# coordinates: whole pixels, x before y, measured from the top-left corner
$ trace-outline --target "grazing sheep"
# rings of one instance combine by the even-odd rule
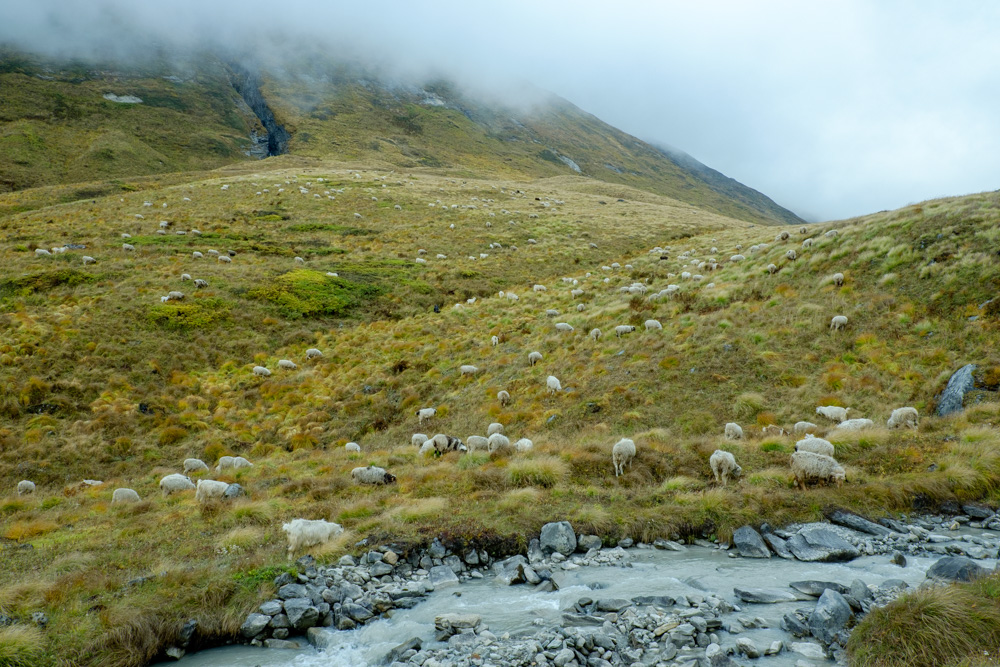
[[[811,238],[806,238],[802,243],[802,248],[808,248],[810,247],[814,244],[814,240]]]
[[[844,422],[847,418],[847,413],[852,408],[846,408],[834,406],[820,406],[816,408],[816,413],[836,422]]]
[[[786,433],[785,429],[777,425],[771,424],[762,428],[762,434],[766,435],[773,434],[781,436],[784,436]]]
[[[629,325],[619,325],[615,327],[615,331],[616,337],[620,338],[622,336],[635,331],[637,327]]]
[[[418,423],[421,424],[426,420],[433,418],[436,414],[436,408],[424,408],[416,411],[415,414],[418,418]]]
[[[355,442],[347,442],[344,447],[345,451],[352,453],[360,453],[361,449],[359,444]]]
[[[297,365],[290,360],[283,359],[278,361],[277,366],[282,369],[292,370],[297,369]]]
[[[558,310],[552,309],[547,309],[545,312],[547,317],[555,317],[559,315],[560,314]]]
[[[835,230],[830,230],[826,232],[825,231],[824,236],[832,238],[837,236],[839,231]]]
[[[185,475],[175,473],[166,476],[161,479],[159,486],[164,496],[170,495],[172,493],[185,490],[195,489],[194,483]]]
[[[579,312],[583,312],[586,308],[585,304],[581,303],[576,306],[576,310]]]
[[[730,261],[736,263],[734,262],[739,262],[745,260],[745,256],[741,254],[735,254],[730,257]]]
[[[624,466],[630,465],[636,454],[636,447],[634,441],[626,438],[621,438],[613,447],[612,456],[616,477],[624,474]]]
[[[433,440],[429,439],[420,445],[419,451],[419,455],[424,456],[428,456],[432,454],[436,453]]]
[[[181,275],[181,281],[189,281],[192,279],[190,275],[191,274],[184,273],[182,274]]]
[[[325,543],[333,537],[342,533],[344,529],[338,524],[321,520],[295,519],[290,522],[283,524],[282,529],[287,534],[289,542],[288,553],[290,558],[299,548],[314,546]]]
[[[220,255],[219,251],[212,249],[207,250],[208,254],[216,257],[220,256]]]
[[[843,286],[845,278],[843,273],[838,272],[831,277],[831,281],[834,285],[839,286]]]
[[[226,482],[202,479],[197,481],[197,488],[195,498],[198,503],[203,503],[213,499],[221,499],[229,485]]]
[[[111,504],[130,503],[139,502],[141,499],[137,492],[129,488],[118,488],[113,491]]]
[[[787,231],[783,231],[775,237],[775,242],[779,241],[788,240],[789,238],[789,234]]]
[[[83,265],[87,265],[92,263],[96,263],[96,259],[95,258],[90,256],[85,255],[81,257]]]
[[[52,254],[49,250],[41,248],[36,248],[35,253],[36,257],[41,257],[52,256]]]
[[[534,366],[535,364],[543,359],[543,355],[537,351],[532,351],[528,356],[529,365]]]
[[[200,279],[195,279],[194,284],[196,288],[207,288],[208,284],[206,280]]]
[[[517,452],[521,453],[529,451],[533,449],[533,441],[526,438],[522,438],[514,443],[514,447]]]
[[[549,375],[546,382],[548,393],[555,393],[561,391],[562,389],[560,381],[554,376]]]
[[[294,262],[298,264],[304,264],[305,260],[301,257],[297,256],[294,258]]]
[[[791,249],[786,252],[785,257],[787,259],[791,261],[793,261],[797,259],[797,254],[795,250]]]
[[[547,290],[546,286],[538,284],[534,284],[536,285],[533,285],[532,290],[536,292],[542,292]]]
[[[573,332],[574,328],[569,324],[564,322],[560,322],[555,324],[555,330],[563,332]]]
[[[487,438],[479,435],[469,435],[466,440],[465,443],[469,451],[488,451],[489,447],[489,442]]]
[[[234,468],[234,462],[235,458],[231,456],[223,456],[219,458],[218,463],[216,467],[216,472],[218,473],[225,469]]]
[[[861,430],[874,427],[874,423],[871,419],[861,418],[856,418],[843,421],[836,428],[847,430]]]
[[[830,330],[841,330],[846,326],[848,322],[848,317],[841,315],[839,315],[832,318],[830,326]]]
[[[253,373],[255,376],[266,377],[271,376],[271,371],[265,367],[261,366],[253,366]]]
[[[599,328],[595,328],[590,331],[589,335],[594,341],[598,341],[601,337],[603,335],[602,332]]]
[[[176,291],[169,291],[167,297],[168,300],[178,300],[176,301],[184,300],[185,296],[182,292]]]
[[[799,231],[800,234],[806,234],[807,232],[807,228],[805,227],[801,227]]]
[[[32,481],[28,480],[23,480],[18,483],[16,488],[18,496],[31,494],[35,492],[36,486]]]
[[[494,334],[491,338],[491,346],[495,347],[499,345],[500,341],[499,337],[495,335]]]
[[[660,322],[653,319],[644,321],[644,326],[646,330],[662,330],[662,326]]]
[[[833,457],[835,453],[834,445],[828,441],[824,439],[816,437],[808,437],[795,443],[795,451],[803,451]]]
[[[912,407],[904,407],[894,409],[887,423],[887,428],[896,428],[904,426],[914,429],[918,429],[919,419],[918,411]]]
[[[494,433],[498,433],[503,434],[504,430],[503,424],[495,422],[489,425],[487,431],[487,436],[493,435]]]
[[[319,349],[313,348],[308,348],[305,353],[307,360],[322,357],[323,353]]]
[[[717,450],[710,456],[710,465],[715,478],[716,482],[720,482],[725,486],[729,478],[737,479],[742,475],[742,468],[736,464],[735,458],[731,453],[721,450]]]
[[[202,471],[200,470],[208,471],[209,467],[202,460],[195,458],[186,458],[183,463],[183,472],[186,474],[197,471]]]
[[[774,264],[772,263],[767,266],[767,270],[769,274],[773,274],[772,275],[778,271],[778,267]]]
[[[471,375],[475,374],[478,370],[477,366],[471,365],[461,365],[460,368],[460,375]]]
[[[204,254],[198,251],[194,251],[192,254],[193,258],[198,259],[199,259],[203,258]]]
[[[460,439],[440,433],[431,438],[434,444],[434,448],[440,455],[451,451],[465,452],[469,450]]]
[[[359,467],[352,470],[351,475],[355,482],[359,484],[372,485],[386,485],[396,482],[396,477],[380,467],[370,465],[367,467]]]
[[[245,458],[241,456],[237,456],[233,458],[233,468],[236,469],[250,468],[254,465]]]
[[[511,398],[509,392],[502,390],[497,393],[497,398],[501,405],[502,406],[507,406],[510,402]]]
[[[804,421],[799,421],[794,425],[793,430],[794,434],[811,433],[815,431],[819,428],[816,424],[810,422]]]
[[[584,294],[584,290],[580,289],[573,289],[575,290],[571,290],[571,296],[575,298],[583,295]]]
[[[834,482],[838,487],[842,485],[846,478],[846,474],[842,466],[833,457],[806,451],[797,451],[791,455],[791,467],[794,478],[801,490],[805,490],[806,481],[827,482]]]
[[[490,454],[504,455],[508,455],[516,451],[511,445],[510,441],[506,436],[498,432],[496,432],[488,437],[488,450]]]
[[[217,258],[219,262],[227,263],[231,263],[232,260],[229,256],[221,255]]]
[[[123,243],[125,244],[122,244],[122,249],[127,252],[130,252],[135,251],[135,246],[132,245],[127,243]],[[38,252],[36,249],[36,253]]]
[[[731,440],[744,438],[743,430],[737,423],[726,423],[724,431],[726,438]]]
[[[427,442],[429,438],[426,434],[418,433],[414,433],[411,437],[411,444],[418,447],[422,445]]]

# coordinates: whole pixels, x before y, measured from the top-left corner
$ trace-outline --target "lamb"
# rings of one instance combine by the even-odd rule
[[[216,467],[216,472],[218,473],[225,469],[230,468],[234,468],[234,464],[235,458],[231,456],[221,456]]]
[[[161,479],[159,486],[164,496],[168,496],[172,493],[191,489],[195,489],[194,483],[185,475],[175,473],[166,476]]]
[[[778,267],[774,264],[772,263],[767,266],[767,270],[769,274],[773,274],[772,275],[778,271]]]
[[[195,497],[196,501],[200,503],[204,503],[210,500],[223,498],[225,492],[229,485],[228,483],[214,480],[200,479],[197,483],[197,487]]]
[[[632,461],[636,454],[636,447],[634,441],[626,438],[621,438],[613,447],[612,456],[616,477],[624,474],[624,467],[629,464],[630,467]]]
[[[841,330],[846,326],[848,322],[848,318],[845,316],[839,315],[832,318],[830,326],[830,330]]]
[[[773,433],[780,436],[784,436],[786,433],[785,429],[779,426],[774,424],[770,424],[762,428],[762,434],[767,435]]]
[[[92,263],[96,263],[96,259],[91,256],[90,256],[85,255],[81,257],[83,265],[87,265]]]
[[[744,438],[743,430],[737,423],[727,423],[724,430],[725,436],[728,439],[732,440]]]
[[[471,375],[475,374],[478,370],[477,366],[471,365],[461,365],[460,368],[460,375]]]
[[[844,283],[844,274],[837,272],[831,277],[831,281],[834,285],[838,286],[842,286]]]
[[[261,377],[267,377],[271,375],[271,371],[265,367],[261,366],[253,366],[253,375]]]
[[[347,442],[344,447],[345,451],[351,453],[360,453],[361,449],[359,444],[355,442]]]
[[[528,355],[529,365],[534,366],[535,364],[543,359],[543,355],[537,351],[533,351]]]
[[[555,327],[557,331],[566,332],[573,332],[574,328],[570,324],[563,322],[559,322],[561,323],[556,323]]]
[[[183,465],[183,470],[185,474],[201,470],[208,471],[209,469],[207,465],[202,460],[195,458],[189,458],[184,460]]]
[[[420,433],[414,433],[411,437],[411,445],[419,447],[428,441],[428,436],[424,434]]]
[[[207,288],[208,284],[206,280],[200,279],[195,279],[194,284],[196,288]]]
[[[603,335],[602,332],[599,328],[595,328],[590,331],[589,335],[594,341],[598,341],[601,337]]]
[[[306,350],[306,359],[310,359],[322,357],[323,353],[318,349],[314,348],[310,348]]]
[[[510,402],[511,398],[509,392],[502,390],[497,393],[497,398],[501,405],[502,406],[507,406]]]
[[[797,451],[791,455],[791,467],[794,478],[800,489],[804,491],[806,481],[834,482],[838,487],[842,485],[846,478],[846,474],[842,466],[832,457],[805,451]]]
[[[785,257],[787,259],[791,261],[793,261],[797,259],[797,254],[795,250],[791,249],[786,252]]]
[[[716,482],[720,482],[725,487],[729,478],[738,479],[742,473],[742,468],[736,464],[735,458],[731,453],[721,450],[717,450],[710,456],[710,465],[714,475]]]
[[[637,327],[629,325],[619,325],[615,327],[615,331],[616,337],[620,338],[622,336],[635,331]]]
[[[491,346],[495,347],[499,345],[500,341],[499,337],[495,335],[494,334],[491,338]]]
[[[795,443],[795,451],[803,451],[833,457],[835,452],[833,444],[824,439],[816,437],[808,437]]]
[[[436,408],[424,408],[416,411],[415,414],[418,418],[418,423],[421,424],[426,420],[433,418],[436,414]]]
[[[852,408],[845,408],[833,406],[820,406],[816,408],[816,413],[836,422],[844,422],[847,418],[847,413]]]
[[[521,453],[529,451],[533,448],[533,441],[526,438],[522,438],[513,444],[516,451]]]
[[[894,409],[887,423],[887,428],[897,428],[901,426],[905,426],[914,429],[918,429],[919,417],[917,410],[911,406]]]
[[[33,481],[27,480],[23,480],[18,483],[16,488],[18,496],[25,495],[33,494],[36,490],[36,486]]]
[[[837,428],[847,430],[861,430],[874,427],[874,423],[872,420],[863,418],[856,418],[843,421],[839,424]]]
[[[660,322],[654,319],[650,319],[645,321],[644,326],[647,331],[652,330],[662,330],[662,326]]]
[[[432,438],[434,445],[434,449],[440,454],[452,451],[466,452],[469,450],[460,439],[454,437],[439,433]]]
[[[489,436],[488,441],[488,450],[490,454],[507,455],[515,451],[511,444],[509,439],[501,433],[496,432]]]
[[[804,421],[800,421],[795,423],[792,431],[796,434],[807,433],[811,433],[819,429],[817,425],[810,422]]]
[[[553,393],[560,392],[562,389],[560,381],[554,376],[549,375],[546,382],[548,393],[552,394]]]
[[[141,499],[137,492],[129,488],[118,488],[113,491],[111,504],[130,503],[139,502]]]
[[[487,438],[479,435],[472,435],[467,437],[465,444],[467,445],[469,451],[488,451],[489,447],[489,442]]]
[[[290,558],[299,548],[313,546],[325,543],[335,536],[343,533],[344,529],[338,524],[321,520],[295,519],[290,522],[283,524],[282,529],[288,536],[289,543],[288,552]]]
[[[233,468],[236,469],[250,468],[254,465],[242,456],[238,456],[233,458]]]
[[[503,434],[504,428],[502,423],[491,423],[488,427],[487,432],[487,436],[493,435],[494,433],[498,433]]]
[[[370,465],[367,467],[359,467],[352,470],[351,475],[355,482],[359,484],[372,485],[387,485],[396,482],[396,477],[380,467]]]
[[[297,365],[290,360],[283,359],[278,361],[278,368],[284,369],[291,370],[297,369]]]
[[[123,243],[125,244],[122,244],[122,249],[127,252],[130,252],[135,251],[135,246],[127,243]]]

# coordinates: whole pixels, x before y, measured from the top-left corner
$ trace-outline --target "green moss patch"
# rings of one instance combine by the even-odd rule
[[[342,315],[351,309],[372,301],[382,293],[382,289],[375,285],[358,283],[344,278],[331,277],[317,271],[303,269],[290,272],[274,278],[270,284],[259,287],[248,292],[249,297],[263,300],[276,304],[284,317],[293,318]]]
[[[211,298],[188,302],[171,302],[158,304],[150,306],[147,316],[150,323],[156,326],[171,330],[184,331],[210,328],[228,319],[230,315],[228,303],[221,299]]]
[[[0,297],[19,296],[26,296],[31,294],[50,290],[60,286],[67,286],[72,287],[83,284],[91,283],[97,280],[97,276],[73,269],[64,269],[55,271],[48,271],[0,281]]]

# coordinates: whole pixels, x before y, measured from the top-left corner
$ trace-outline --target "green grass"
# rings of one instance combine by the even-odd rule
[[[283,317],[294,319],[305,317],[330,316],[339,316],[358,306],[371,303],[382,291],[377,285],[366,285],[338,277],[331,277],[317,271],[301,269],[290,272],[277,277],[269,284],[254,289],[248,292],[248,296],[270,302],[278,306],[279,312]]]

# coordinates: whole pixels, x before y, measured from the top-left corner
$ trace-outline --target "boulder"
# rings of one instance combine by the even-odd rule
[[[419,637],[413,637],[391,649],[386,656],[385,661],[388,664],[398,661],[403,662],[402,657],[405,652],[412,650],[420,651],[423,643]]]
[[[831,529],[820,526],[809,526],[804,528],[787,540],[787,546],[796,558],[803,561],[816,562],[848,561],[858,557],[860,553],[856,548]]]
[[[524,571],[528,564],[527,559],[522,555],[516,555],[506,559],[495,563],[493,567],[498,581],[505,585],[512,585],[525,581]]]
[[[435,617],[434,622],[438,641],[444,641],[450,637],[465,630],[474,631],[481,623],[481,616],[476,614],[447,613]]]
[[[741,637],[736,639],[736,649],[750,659],[755,659],[760,657],[760,651],[751,639],[745,637]]]
[[[443,559],[447,554],[447,550],[440,542],[436,537],[426,551],[431,558]]]
[[[458,577],[450,567],[443,565],[431,567],[429,574],[429,582],[437,589],[459,585]]]
[[[381,562],[371,564],[370,568],[370,572],[373,577],[381,577],[393,573],[393,566],[387,563]]]
[[[251,613],[244,622],[240,629],[240,633],[245,637],[249,639],[254,637],[259,634],[267,627],[272,617],[263,614],[255,613]]]
[[[946,387],[939,396],[936,411],[937,416],[942,417],[963,410],[964,395],[973,389],[975,382],[973,375],[977,365],[969,364],[956,371],[950,378]]]
[[[791,652],[796,653],[808,659],[817,660],[825,660],[827,656],[825,651],[822,646],[813,642],[796,642],[791,644],[790,648]]]
[[[271,600],[261,604],[259,608],[260,613],[271,616],[281,613],[283,608],[281,600]]]
[[[762,537],[753,527],[747,525],[737,529],[733,534],[732,539],[734,545],[741,556],[748,558],[771,558],[770,550]]]
[[[789,549],[785,540],[773,533],[767,532],[763,534],[763,538],[771,548],[779,557],[790,560],[795,558],[791,551]]]
[[[269,649],[289,649],[293,650],[301,648],[300,642],[287,640],[272,638],[273,639],[268,639],[263,642],[265,647]]]
[[[820,597],[814,610],[809,618],[809,626],[813,635],[822,642],[826,644],[832,643],[836,634],[845,628],[853,615],[849,604],[839,592],[827,588]]]
[[[319,613],[316,607],[313,606],[311,598],[305,597],[303,598],[293,598],[285,601],[284,606],[291,627],[298,631],[303,632],[309,628],[318,625]]]
[[[988,507],[982,505],[972,504],[961,505],[963,512],[970,517],[981,520],[989,518],[994,515],[994,511]]]
[[[927,578],[936,579],[967,582],[980,577],[989,575],[992,571],[979,565],[969,558],[948,556],[940,559],[933,564],[926,573]]]
[[[542,528],[539,540],[540,547],[543,553],[547,555],[556,552],[560,553],[565,556],[569,556],[575,551],[577,544],[576,536],[574,530],[568,521],[549,523],[545,524]]]
[[[374,615],[373,611],[362,605],[349,602],[343,603],[340,610],[341,614],[345,614],[358,623],[363,623],[372,618]]]
[[[577,550],[585,553],[592,549],[600,549],[602,546],[602,542],[601,538],[595,535],[581,535],[577,541]]]
[[[596,611],[607,612],[614,612],[616,613],[632,605],[632,602],[628,600],[616,598],[603,598],[597,600],[595,605]]]
[[[852,581],[849,594],[862,605],[867,602],[870,602],[874,600],[874,595],[865,583],[865,582],[859,579],[856,579]]]
[[[828,519],[833,523],[866,533],[880,537],[885,537],[890,535],[891,531],[885,527],[879,525],[852,513],[840,510],[836,510],[828,514]]]
[[[334,645],[337,635],[336,631],[322,627],[312,627],[307,630],[306,635],[307,641],[317,649],[324,649]]]
[[[310,597],[307,589],[304,585],[296,583],[289,583],[280,587],[278,591],[278,597],[285,601],[293,598],[301,598]]]
[[[830,589],[842,594],[846,594],[850,591],[849,587],[833,582],[828,582],[812,580],[807,580],[788,583],[790,587],[806,595],[817,597],[821,596],[825,590]]]
[[[771,604],[797,601],[799,598],[793,594],[783,590],[777,589],[772,589],[750,588],[746,589],[740,588],[734,588],[734,593],[740,600],[750,603]]]

